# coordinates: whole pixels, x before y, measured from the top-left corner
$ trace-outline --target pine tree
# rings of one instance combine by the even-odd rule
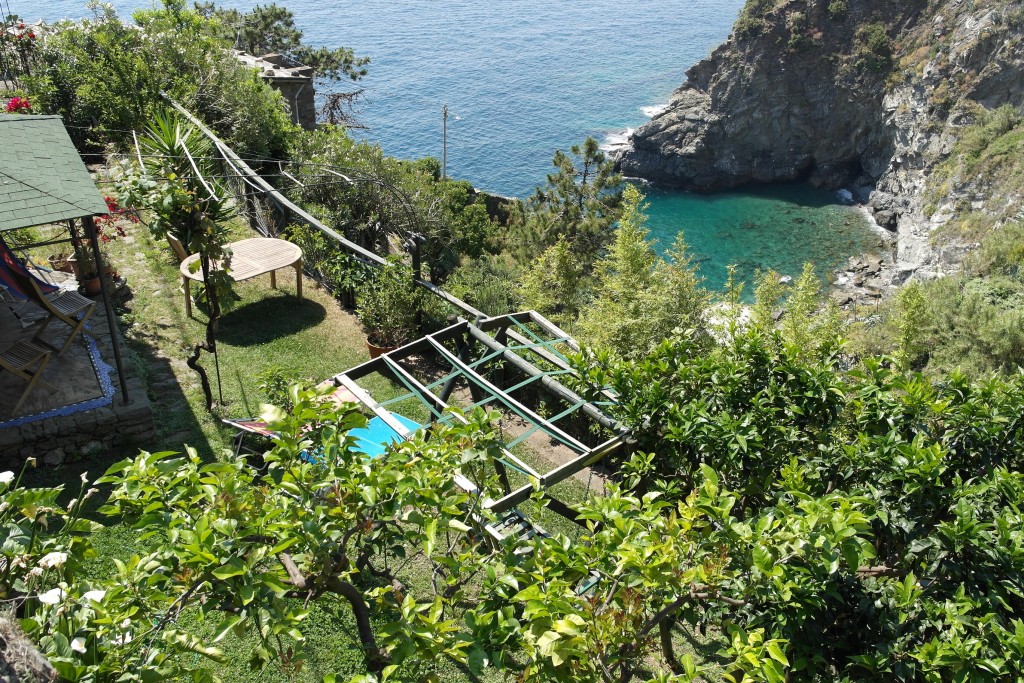
[[[658,257],[647,234],[644,195],[631,184],[624,191],[621,217],[608,253],[596,266],[597,285],[594,298],[583,314],[579,324],[579,335],[588,343],[596,347],[614,350],[624,357],[635,358],[645,355],[659,343],[678,330],[703,330],[702,320],[708,299],[694,270],[681,235],[669,254],[668,263]]]
[[[600,149],[597,141],[588,137],[582,145],[573,145],[569,155],[558,149],[552,159],[557,170],[547,176],[547,184],[537,189],[527,201],[521,224],[512,236],[513,244],[533,258],[562,238],[567,241],[576,255],[587,263],[592,263],[611,240],[614,224],[620,214],[622,177],[614,172],[612,163]]]

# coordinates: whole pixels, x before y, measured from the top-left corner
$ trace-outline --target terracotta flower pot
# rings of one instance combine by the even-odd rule
[[[97,275],[83,280],[83,286],[87,295],[92,296],[100,294],[101,290],[101,280]]]
[[[81,274],[79,265],[77,259],[73,254],[67,258],[66,263],[68,268],[70,268],[69,272],[75,275],[76,279],[81,279]]]
[[[47,260],[52,270],[68,273],[74,273],[74,264],[70,261],[71,257],[66,254],[51,254]]]
[[[370,358],[373,359],[377,358],[382,355],[398,348],[398,346],[378,346],[369,340],[367,338],[366,344]]]

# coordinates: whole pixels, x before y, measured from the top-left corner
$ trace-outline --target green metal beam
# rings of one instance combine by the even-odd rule
[[[467,331],[472,338],[496,352],[500,352],[505,359],[518,369],[530,375],[541,375],[541,383],[548,392],[570,403],[581,403],[583,411],[592,419],[613,432],[622,432],[626,430],[625,426],[607,415],[601,410],[578,395],[514,352],[501,345],[482,330],[470,324]]]
[[[548,423],[541,417],[494,385],[475,373],[445,348],[428,337],[437,350],[454,366],[466,372],[467,379],[491,393],[509,408],[525,419],[535,424],[540,424],[546,433],[581,453],[590,451],[588,447],[562,430]]]
[[[542,487],[547,488],[564,480],[583,469],[598,462],[619,449],[625,443],[627,436],[624,434],[620,434],[597,447],[592,451],[564,464],[542,476],[540,482]]]

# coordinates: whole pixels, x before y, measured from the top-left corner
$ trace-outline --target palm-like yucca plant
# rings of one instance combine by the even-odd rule
[[[231,291],[230,252],[226,247],[228,238],[225,222],[234,214],[229,191],[217,181],[210,142],[195,126],[187,125],[174,112],[162,111],[156,113],[139,142],[139,164],[119,180],[118,191],[126,204],[148,210],[150,231],[159,238],[169,234],[175,237],[192,252],[201,254],[194,267],[202,270],[209,307],[209,317],[205,343],[196,345],[187,364],[200,374],[208,409],[212,407],[212,394],[205,372],[197,363],[202,350],[216,354],[216,330],[221,311],[220,301]]]

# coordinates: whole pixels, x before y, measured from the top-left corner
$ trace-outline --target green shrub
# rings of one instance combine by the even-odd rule
[[[695,338],[706,338],[704,318],[710,297],[703,287],[680,234],[667,260],[659,258],[645,228],[644,197],[634,185],[628,185],[623,196],[623,212],[607,255],[597,263],[593,298],[582,311],[577,325],[580,340],[597,348],[611,350],[626,358],[641,358],[674,333],[689,333]]]
[[[761,34],[767,26],[764,16],[774,7],[774,0],[747,0],[735,23],[733,29],[737,36],[750,38]]]
[[[287,412],[291,412],[294,406],[291,389],[293,385],[303,385],[307,386],[312,383],[308,378],[304,378],[293,369],[285,369],[278,366],[272,366],[256,376],[257,386],[264,396],[268,404],[278,407]]]
[[[886,73],[893,67],[893,47],[886,26],[880,22],[875,22],[861,27],[856,33],[855,38],[857,46],[854,58],[854,64],[859,69],[879,74]]]
[[[846,15],[848,10],[847,3],[843,0],[834,0],[828,4],[827,10],[830,19],[837,20],[844,18]]]
[[[303,251],[303,265],[345,306],[352,309],[355,305],[355,291],[370,275],[372,268],[358,259],[321,231],[306,225],[295,224],[287,227],[285,231],[289,240],[298,245]]]
[[[488,255],[475,259],[465,260],[452,274],[445,284],[445,290],[489,315],[500,315],[521,309],[521,301],[518,295],[517,285],[521,272],[520,267],[505,255]]]
[[[923,340],[928,313],[927,308],[927,303],[920,284],[915,282],[905,285],[898,294],[896,300],[896,322],[898,334],[894,356],[898,367],[905,370],[910,369],[925,352],[927,347]]]
[[[1024,364],[1024,283],[1001,274],[983,278],[971,279],[952,277],[928,283],[925,292],[930,303],[927,330],[930,349],[929,370],[936,373],[959,369],[967,373],[980,374],[995,371],[1014,372]]]
[[[691,624],[728,622],[736,631],[727,641],[737,645],[737,634],[754,632],[782,640],[794,681],[965,680],[991,663],[992,673],[978,680],[1017,680],[1022,672],[1016,655],[1023,599],[1024,539],[1019,532],[1024,494],[1020,441],[1024,436],[1024,375],[974,382],[955,372],[934,383],[921,376],[893,370],[884,359],[871,358],[849,372],[840,368],[838,358],[817,359],[782,341],[779,332],[752,328],[703,351],[682,338],[665,343],[646,359],[622,361],[603,355],[586,367],[588,383],[613,390],[620,400],[608,409],[630,426],[650,469],[641,477],[640,490],[652,490],[689,531],[707,513],[730,540],[721,550],[720,563],[706,562],[705,569],[728,577],[730,604],[704,603],[683,617]],[[787,527],[801,519],[846,527],[839,542],[828,541],[819,533]],[[702,493],[735,492],[727,501],[713,501]],[[784,532],[785,547],[772,547],[768,537]],[[699,500],[700,515],[686,508]],[[765,680],[785,680],[782,673]]]
[[[383,347],[399,346],[413,339],[418,327],[418,318],[422,308],[423,290],[413,284],[412,268],[393,258],[387,267],[376,269],[368,279],[360,285],[357,294],[357,314],[366,330],[371,343]]]
[[[279,157],[287,147],[287,139],[294,130],[280,95],[228,53],[229,44],[219,37],[220,24],[187,7],[183,0],[165,0],[159,8],[136,11],[133,24],[122,21],[109,5],[98,10],[95,18],[76,23],[62,23],[51,29],[44,37],[35,54],[32,75],[23,80],[37,110],[62,116],[76,145],[83,151],[97,151],[109,144],[130,148],[132,130],[142,130],[157,109],[167,105],[160,92],[166,92],[204,119],[244,157]]]
[[[981,274],[1000,274],[1016,278],[1024,276],[1020,269],[1024,264],[1024,223],[1017,221],[1013,221],[993,230],[982,243],[980,248],[971,255],[968,263],[974,273]]]

